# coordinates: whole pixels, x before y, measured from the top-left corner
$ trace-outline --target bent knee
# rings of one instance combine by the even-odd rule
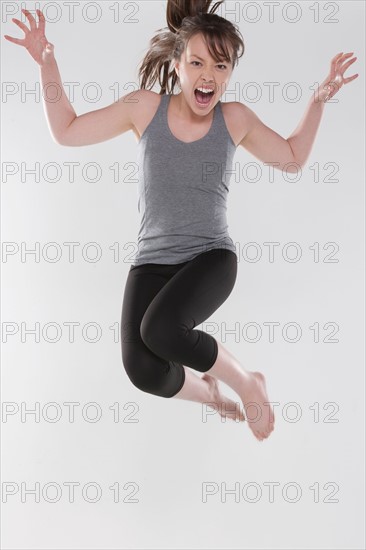
[[[134,386],[142,391],[149,393],[154,393],[154,389],[156,385],[156,380],[154,376],[151,367],[150,369],[139,361],[138,359],[131,359],[127,361],[123,361],[124,368],[130,380]]]
[[[164,366],[164,368],[154,368],[154,365],[150,363],[145,363],[137,358],[127,359],[123,363],[126,372],[130,380],[135,387],[143,392],[166,398],[172,397],[177,391],[177,387],[181,383],[177,372],[170,371],[169,367]]]
[[[183,326],[172,320],[157,321],[151,320],[147,320],[144,318],[141,323],[140,328],[140,334],[143,341],[148,348],[156,354],[162,357],[170,357],[178,347],[182,345],[182,339],[188,332],[187,327]]]

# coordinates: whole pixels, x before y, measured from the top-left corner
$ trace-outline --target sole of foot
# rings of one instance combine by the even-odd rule
[[[274,416],[272,406],[268,404],[269,399],[268,398],[265,378],[263,374],[259,372],[249,372],[244,387],[241,397],[247,419],[248,424],[254,435],[260,442],[267,439],[274,429]],[[254,404],[255,413],[251,415],[251,409]]]
[[[236,421],[245,421],[245,416],[241,408],[239,403],[236,403],[221,392],[218,382],[216,378],[205,373],[201,378],[206,381],[209,386],[210,390],[210,401],[217,405],[218,411],[221,416]]]

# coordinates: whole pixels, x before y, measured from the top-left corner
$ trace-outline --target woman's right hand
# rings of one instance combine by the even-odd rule
[[[48,41],[45,35],[45,19],[41,10],[37,9],[36,11],[39,17],[39,24],[37,28],[36,21],[30,12],[23,8],[22,11],[28,19],[30,24],[30,29],[23,23],[17,19],[12,18],[12,21],[20,27],[25,32],[25,38],[21,39],[15,38],[8,35],[3,35],[6,39],[14,43],[25,47],[36,62],[41,66],[52,57],[54,49],[54,45],[49,42]]]

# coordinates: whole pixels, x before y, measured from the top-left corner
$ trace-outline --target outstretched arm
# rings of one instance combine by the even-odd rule
[[[140,107],[145,90],[138,90],[125,95],[106,107],[82,114],[78,116],[71,104],[65,92],[56,60],[54,56],[54,46],[47,39],[45,35],[45,18],[41,10],[37,9],[39,20],[38,27],[36,20],[28,10],[22,9],[30,24],[30,28],[16,18],[12,21],[25,33],[25,37],[21,39],[5,35],[4,36],[8,41],[26,48],[29,53],[39,65],[44,109],[51,134],[56,143],[67,146],[80,146],[94,144],[111,139],[133,128],[136,112]]]
[[[346,78],[342,77],[345,71],[357,58],[351,59],[342,65],[346,58],[354,54],[352,52],[347,54],[339,54],[332,59],[330,72],[309,102],[305,114],[292,134],[286,139],[265,125],[253,111],[246,106],[239,104],[243,120],[247,131],[240,144],[258,159],[280,170],[291,172],[296,172],[298,168],[304,166],[311,152],[326,102],[336,94],[342,86],[357,78],[358,74]]]
[[[343,78],[344,71],[357,59],[357,56],[344,63],[346,59],[353,55],[353,52],[345,54],[341,53],[332,58],[330,72],[327,78],[319,87],[313,98],[309,102],[307,109],[302,119],[293,133],[289,136],[288,141],[292,149],[297,163],[302,167],[306,163],[311,151],[321,119],[326,102],[337,93],[344,83],[348,83],[356,78],[358,74],[352,76],[348,78]]]

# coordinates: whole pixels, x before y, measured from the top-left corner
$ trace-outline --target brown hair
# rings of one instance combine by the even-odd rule
[[[190,38],[198,33],[202,33],[210,54],[217,61],[225,60],[232,63],[232,68],[237,64],[239,59],[244,53],[245,48],[243,38],[237,25],[214,13],[224,0],[217,1],[208,13],[212,0],[168,0],[166,13],[168,27],[158,29],[158,33],[150,40],[150,47],[141,64],[138,73],[141,88],[150,90],[158,79],[161,89],[159,94],[172,93],[179,78],[174,69],[174,61],[179,60]],[[228,44],[232,47],[233,56],[231,59]]]

